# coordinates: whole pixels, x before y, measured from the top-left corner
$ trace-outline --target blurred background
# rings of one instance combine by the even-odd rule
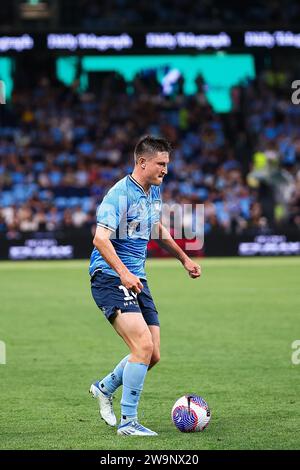
[[[292,81],[300,79],[299,46],[300,3],[294,0],[278,1],[228,1],[225,5],[216,0],[159,0],[134,2],[130,0],[105,1],[85,0],[22,1],[2,0],[1,5],[0,28],[0,79],[2,83],[0,114],[0,259],[52,259],[85,258],[89,256],[97,206],[108,189],[119,179],[132,170],[134,145],[142,135],[150,134],[169,138],[174,150],[163,188],[163,202],[201,204],[205,206],[205,248],[193,254],[207,256],[300,255],[300,105],[292,102]],[[152,241],[149,246],[150,255],[164,255]]]

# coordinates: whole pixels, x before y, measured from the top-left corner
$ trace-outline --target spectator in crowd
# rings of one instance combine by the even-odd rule
[[[11,106],[0,129],[0,232],[7,233],[10,237],[21,232],[51,231],[71,229],[85,230],[93,228],[96,208],[109,187],[123,175],[132,169],[132,143],[142,134],[162,135],[172,142],[174,148],[168,174],[164,183],[164,201],[171,203],[203,203],[205,207],[205,233],[217,231],[232,233],[262,233],[275,227],[287,226],[300,228],[300,140],[298,134],[300,122],[300,111],[282,91],[284,82],[281,77],[279,94],[276,77],[266,73],[257,79],[233,90],[233,107],[230,113],[223,115],[214,112],[205,97],[202,77],[197,79],[198,89],[195,95],[183,95],[181,86],[170,96],[165,96],[154,76],[148,77],[140,74],[132,81],[132,93],[128,94],[121,79],[115,74],[110,75],[96,97],[93,93],[77,94],[75,87],[55,85],[44,79],[31,92],[15,89]]]

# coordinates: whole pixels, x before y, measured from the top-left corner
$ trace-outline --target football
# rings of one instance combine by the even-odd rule
[[[208,425],[210,421],[211,417],[211,413],[208,405],[205,400],[201,397],[196,395],[184,395],[176,401],[172,409],[171,415],[174,425],[182,432],[196,432],[203,431]]]

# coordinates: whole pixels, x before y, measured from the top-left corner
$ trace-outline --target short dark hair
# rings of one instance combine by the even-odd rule
[[[136,145],[134,151],[134,156],[136,163],[139,157],[145,154],[154,154],[158,152],[165,152],[170,153],[172,149],[170,143],[166,139],[162,138],[158,138],[153,136],[148,135],[141,138]]]

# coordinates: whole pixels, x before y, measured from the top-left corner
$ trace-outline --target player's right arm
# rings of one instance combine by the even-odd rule
[[[121,280],[122,285],[127,289],[139,294],[143,288],[143,284],[138,277],[131,273],[121,260],[117,254],[113,245],[110,240],[111,234],[112,236],[112,231],[109,229],[98,225],[95,234],[93,241],[94,246],[97,248],[103,258],[116,272],[119,276]]]

